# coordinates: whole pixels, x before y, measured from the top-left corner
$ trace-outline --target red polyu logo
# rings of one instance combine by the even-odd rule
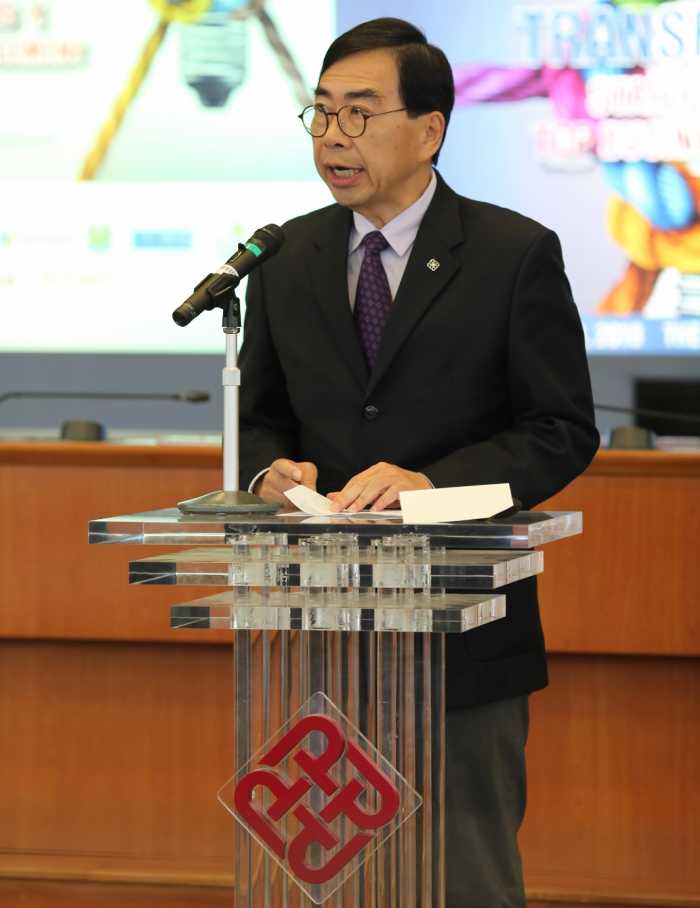
[[[331,881],[371,842],[378,831],[393,821],[400,809],[400,793],[388,776],[357,744],[345,737],[342,727],[335,719],[323,714],[310,714],[301,719],[256,762],[259,766],[238,779],[233,796],[235,810],[246,827],[268,846],[298,879],[311,884],[322,884]],[[320,733],[325,739],[325,750],[315,756],[301,744],[311,733]],[[329,772],[342,761],[354,771],[353,777],[344,785],[339,784]],[[325,805],[318,813],[310,809],[306,796],[315,786],[322,792]],[[283,836],[283,819],[289,815],[294,817],[301,828],[289,842]],[[352,832],[343,842],[330,825],[341,818]],[[308,851],[315,846],[314,850],[329,857],[320,867],[308,864]],[[290,758],[302,773],[294,782],[281,767]],[[366,804],[374,804],[371,812],[358,801],[364,794]],[[265,790],[269,793],[265,800],[262,796]],[[263,810],[264,800],[269,802]]]

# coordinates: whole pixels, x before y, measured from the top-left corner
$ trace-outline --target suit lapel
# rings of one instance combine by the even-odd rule
[[[458,198],[438,175],[438,185],[433,199],[422,221],[393,305],[385,326],[377,359],[366,389],[366,395],[370,395],[388,369],[399,350],[425,312],[438,296],[460,267],[461,261],[452,251],[463,242],[463,231],[459,211]]]
[[[325,220],[314,241],[317,251],[315,258],[310,264],[311,278],[317,301],[321,309],[330,334],[354,377],[364,392],[370,375],[360,344],[348,295],[347,260],[349,236],[351,225],[351,211],[340,206],[329,209],[329,218]]]

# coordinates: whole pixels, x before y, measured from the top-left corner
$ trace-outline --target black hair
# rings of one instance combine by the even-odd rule
[[[394,50],[397,61],[400,96],[409,116],[416,116],[437,110],[445,116],[445,132],[454,104],[454,82],[450,64],[442,50],[428,43],[425,34],[412,24],[400,19],[387,17],[372,20],[359,24],[334,40],[325,55],[321,70],[321,76],[333,64],[355,53],[381,49]],[[438,162],[439,148],[433,157],[433,163]]]

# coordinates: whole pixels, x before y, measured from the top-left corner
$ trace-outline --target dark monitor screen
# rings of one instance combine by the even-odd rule
[[[700,436],[700,381],[667,380],[661,379],[637,379],[635,383],[635,408],[665,412],[670,415],[654,417],[637,415],[636,420],[637,425],[654,431],[657,435],[672,436]],[[696,417],[696,423],[674,418],[673,413],[687,414]]]

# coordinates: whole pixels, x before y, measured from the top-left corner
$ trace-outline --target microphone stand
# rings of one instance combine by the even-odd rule
[[[184,514],[215,514],[219,513],[240,514],[248,513],[273,514],[279,510],[278,505],[266,502],[260,497],[239,489],[239,398],[240,376],[237,347],[241,324],[240,303],[233,287],[222,301],[223,315],[222,323],[226,346],[226,361],[222,376],[223,386],[223,478],[224,488],[195,498],[178,502],[178,507]]]

